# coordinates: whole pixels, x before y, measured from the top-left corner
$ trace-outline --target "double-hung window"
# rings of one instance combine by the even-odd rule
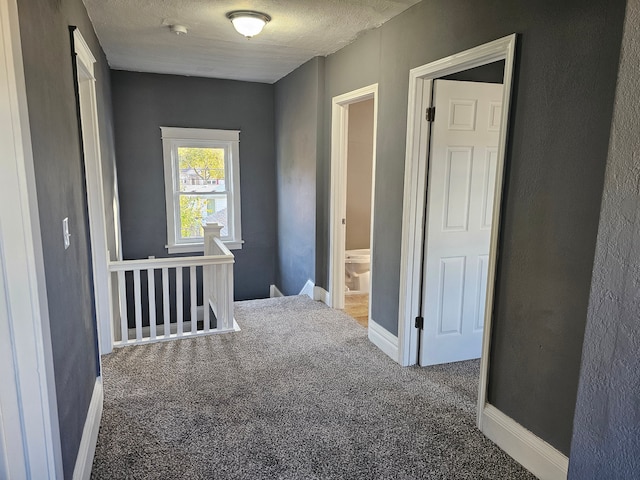
[[[161,127],[163,147],[168,238],[167,245],[169,253],[192,252],[204,251],[202,224],[206,221],[216,222],[222,225],[221,237],[229,249],[238,249],[242,247],[241,230],[239,162],[239,130],[223,130]]]

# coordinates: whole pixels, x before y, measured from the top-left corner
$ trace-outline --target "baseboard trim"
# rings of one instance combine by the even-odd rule
[[[307,295],[309,298],[314,299],[314,288],[315,288],[314,284],[311,280],[307,280],[307,281],[302,289],[299,294],[300,295]]]
[[[552,446],[490,404],[486,404],[482,412],[480,429],[485,435],[515,460],[541,480],[566,480],[568,471],[568,458]]]
[[[283,297],[284,295],[277,287],[277,286],[272,284],[271,286],[270,284],[270,298],[272,298]]]
[[[368,336],[369,340],[392,359],[396,362],[398,362],[398,358],[399,348],[398,337],[393,335],[383,327],[376,323],[373,319],[369,318],[368,325]]]
[[[75,480],[88,480],[90,477],[97,441],[99,429],[103,408],[103,387],[101,377],[97,377],[92,396],[84,427],[82,436],[72,478]]]
[[[331,306],[330,297],[330,295],[325,289],[321,287],[315,286],[314,289],[314,300],[319,301],[323,303],[328,306]]]

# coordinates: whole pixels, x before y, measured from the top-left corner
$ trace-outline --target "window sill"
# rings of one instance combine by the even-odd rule
[[[196,243],[192,244],[187,244],[165,245],[165,248],[167,248],[169,254],[192,253],[204,253],[204,245],[201,243]],[[224,241],[225,246],[230,250],[241,250],[244,243],[244,239],[239,241]]]

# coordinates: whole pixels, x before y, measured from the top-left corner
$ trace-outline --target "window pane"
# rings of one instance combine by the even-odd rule
[[[206,193],[221,192],[225,191],[225,172],[224,168],[225,156],[225,148],[195,147],[178,147],[178,152],[180,184],[180,192],[189,192]]]
[[[204,196],[196,195],[180,195],[180,235],[182,239],[203,237],[204,233],[202,227],[203,219],[221,224],[223,228],[220,235],[224,238],[228,235],[227,195],[208,195]]]

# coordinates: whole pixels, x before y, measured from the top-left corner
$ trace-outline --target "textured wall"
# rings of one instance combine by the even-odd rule
[[[640,291],[637,287],[640,283],[640,192],[638,186],[640,182],[640,107],[638,101],[640,86],[637,67],[640,63],[640,0],[630,0],[628,4],[606,174],[584,346],[571,452],[569,478],[577,480],[638,478],[640,474]]]
[[[121,211],[123,252],[126,259],[169,256],[165,247],[167,240],[164,173],[160,126],[241,130],[240,143],[240,170],[243,249],[233,251],[236,263],[234,267],[235,295],[237,300],[268,297],[270,284],[274,282],[276,243],[275,147],[274,142],[274,87],[267,84],[167,75],[112,71],[113,102],[116,150]]]
[[[81,0],[19,0],[18,4],[32,141],[50,320],[57,400],[65,478],[71,478],[97,373],[97,351],[89,239],[83,162],[81,157],[69,25],[77,25],[98,61],[96,68],[97,102],[101,140],[109,246],[115,250],[113,203],[114,154],[111,127],[109,70]],[[64,251],[62,237],[62,220],[68,216],[72,235],[70,248]]]
[[[297,295],[308,280],[315,281],[315,226],[316,204],[316,171],[319,153],[318,118],[322,103],[321,79],[324,75],[324,58],[316,57],[276,83],[275,88],[275,111],[277,160],[276,165],[278,208],[278,258],[276,268],[276,285],[286,295]]]
[[[330,118],[331,98],[378,81],[379,89],[376,183],[376,197],[374,231],[375,256],[371,266],[375,274],[372,280],[372,318],[395,335],[397,331],[400,264],[400,249],[409,69],[515,32],[520,34],[516,61],[513,111],[508,150],[489,383],[489,402],[568,455],[569,449],[606,157],[625,2],[621,0],[553,1],[498,0],[489,2],[470,2],[462,0],[434,0],[418,4],[326,59],[324,140],[325,156],[319,167],[316,284],[327,287]]]
[[[371,219],[371,204],[373,156],[374,100],[371,99],[349,105],[347,159],[347,193],[346,216],[346,249],[370,249]]]

